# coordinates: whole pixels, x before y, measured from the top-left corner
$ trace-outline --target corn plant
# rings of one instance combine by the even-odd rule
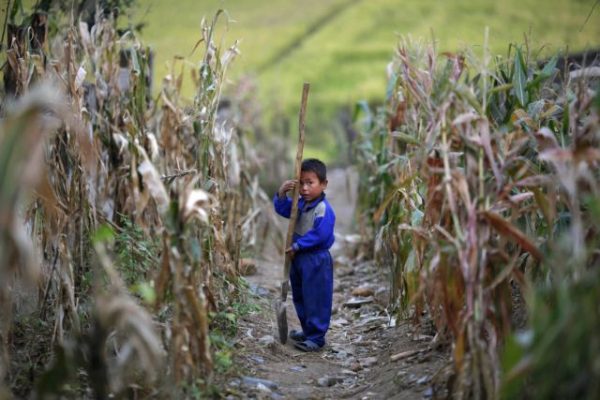
[[[557,180],[545,159],[547,150],[575,138],[574,126],[584,120],[584,114],[579,114],[576,124],[570,111],[573,100],[569,86],[553,85],[557,59],[553,58],[540,68],[529,56],[527,48],[511,46],[507,59],[497,58],[494,65],[486,52],[481,59],[470,52],[438,56],[432,46],[415,45],[405,41],[400,44],[390,68],[389,90],[385,106],[375,116],[367,113],[368,128],[358,149],[365,167],[363,208],[372,218],[376,232],[375,251],[381,263],[389,266],[393,300],[401,311],[407,312],[410,299],[415,307],[415,319],[427,310],[440,336],[451,338],[454,376],[450,382],[454,396],[462,398],[494,398],[498,396],[501,379],[499,350],[512,329],[513,292],[526,290],[531,284],[525,276],[549,276],[551,268],[542,261],[557,237],[557,228],[565,224],[563,213],[571,213],[569,224],[576,249],[582,252],[585,235],[578,230],[582,220],[581,206],[575,194],[559,190],[552,182]],[[560,182],[567,182],[574,171],[556,167],[565,176]]]
[[[34,82],[54,81],[62,111],[51,133],[34,142],[41,150],[28,154],[12,150],[17,137],[29,138],[20,131],[28,129],[24,122],[0,137],[6,164],[39,166],[40,185],[16,185],[16,170],[6,169],[6,208],[1,247],[24,242],[11,240],[28,236],[13,226],[20,210],[34,244],[41,256],[36,270],[40,276],[36,299],[39,316],[54,328],[47,344],[58,348],[55,359],[37,383],[37,395],[62,394],[90,386],[98,397],[131,391],[134,384],[146,391],[153,387],[170,396],[180,396],[191,386],[210,382],[214,359],[210,342],[211,312],[217,312],[239,296],[238,268],[242,244],[253,240],[264,195],[251,171],[252,161],[241,157],[250,151],[247,143],[238,139],[235,125],[218,119],[218,107],[227,67],[238,52],[235,44],[223,51],[213,38],[220,11],[212,21],[202,23],[203,57],[195,77],[199,90],[193,107],[188,107],[180,95],[182,75],[173,73],[163,80],[159,96],[151,97],[151,50],[141,45],[131,31],[118,36],[113,15],[98,13],[92,27],[82,21],[56,33],[33,54],[19,35],[9,38],[9,72],[17,99],[33,89]],[[22,371],[7,371],[11,345],[7,335],[14,319],[4,312],[0,327],[3,336],[1,373],[15,377]],[[137,240],[136,251],[149,242],[138,266],[117,264],[133,231]],[[4,309],[19,301],[6,278],[0,284]],[[8,120],[37,122],[39,111],[20,117],[3,104]],[[17,194],[38,187],[27,204],[15,207]],[[11,255],[10,264],[24,268],[32,262]],[[77,368],[86,371],[84,379],[78,378]],[[79,383],[67,390],[66,382]],[[118,272],[127,270],[125,281]],[[14,273],[3,269],[3,277]]]
[[[570,80],[573,90],[563,103],[562,129],[553,137],[549,128],[544,130],[543,143],[538,157],[548,170],[548,175],[558,194],[556,204],[546,204],[547,213],[555,217],[548,248],[548,257],[544,260],[545,279],[533,280],[534,289],[530,295],[530,324],[526,329],[511,336],[503,355],[503,367],[505,377],[502,394],[504,398],[522,397],[537,398],[574,398],[591,399],[600,396],[598,357],[600,351],[596,334],[600,322],[597,308],[599,281],[597,226],[599,214],[598,135],[600,131],[600,98],[597,85],[585,80]]]

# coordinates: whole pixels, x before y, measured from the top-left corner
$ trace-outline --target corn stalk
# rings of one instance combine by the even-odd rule
[[[460,398],[498,398],[501,379],[499,352],[506,338],[515,328],[511,322],[514,293],[525,290],[531,285],[526,275],[539,276],[553,264],[545,261],[546,250],[556,242],[561,213],[569,213],[574,256],[578,261],[586,252],[583,209],[577,187],[579,163],[576,167],[557,155],[574,154],[572,149],[565,153],[560,144],[577,142],[578,126],[589,117],[590,109],[573,116],[574,99],[569,96],[568,85],[555,84],[551,78],[556,76],[556,56],[541,67],[529,59],[527,49],[512,46],[507,59],[497,58],[493,66],[486,51],[482,61],[472,53],[436,55],[434,48],[404,41],[399,45],[390,69],[387,103],[376,115],[366,112],[367,129],[358,148],[365,170],[363,208],[372,219],[376,233],[375,252],[381,264],[389,266],[393,304],[400,312],[409,313],[413,304],[415,320],[425,310],[433,321],[440,336],[451,339],[454,377],[451,382],[453,396]],[[596,175],[590,169],[595,159],[590,154],[585,177],[596,186]],[[560,190],[552,183],[558,181],[564,186]]]
[[[98,12],[93,27],[81,22],[48,39],[51,43],[33,54],[18,35],[9,39],[13,73],[17,76],[15,98],[32,90],[34,82],[53,81],[61,100],[49,108],[65,105],[51,136],[36,131],[36,140],[25,134],[39,119],[40,107],[23,116],[2,105],[12,128],[0,136],[5,162],[23,170],[37,165],[40,184],[19,186],[17,169],[6,169],[3,210],[1,246],[8,257],[0,286],[3,310],[18,302],[9,279],[17,268],[38,271],[40,276],[36,298],[38,315],[52,325],[48,345],[56,345],[60,354],[37,384],[37,394],[60,393],[65,382],[76,378],[76,369],[64,367],[70,363],[89,370],[89,382],[98,397],[121,393],[136,382],[147,388],[164,382],[173,396],[187,386],[209,381],[214,363],[209,335],[212,311],[219,311],[238,295],[238,263],[245,235],[253,235],[264,196],[254,177],[245,168],[253,162],[239,157],[249,152],[247,143],[239,140],[235,126],[220,118],[217,112],[227,67],[238,52],[236,44],[222,52],[222,44],[215,44],[214,32],[220,11],[210,23],[202,23],[202,41],[205,52],[196,77],[198,96],[191,109],[180,96],[183,72],[165,77],[158,97],[151,96],[152,54],[130,31],[119,37],[112,17]],[[138,284],[128,288],[120,276],[120,266],[114,262],[115,240],[125,234],[129,220],[149,239],[157,237],[161,250],[150,258],[155,264],[138,271]],[[15,317],[3,312],[0,327],[3,339],[1,372],[6,375],[11,344],[8,335]],[[28,235],[41,256],[38,264],[13,255]],[[28,154],[10,150],[9,142],[21,148],[32,139],[39,151]],[[30,193],[31,200],[17,208],[19,193]],[[95,374],[86,362],[99,359]],[[14,227],[23,219],[30,232]],[[58,381],[53,374],[60,370],[68,371]],[[163,340],[156,342],[159,320]],[[35,254],[22,248],[18,255]],[[166,352],[169,363],[161,362]],[[126,321],[124,315],[137,316]],[[48,63],[37,62],[45,57]]]

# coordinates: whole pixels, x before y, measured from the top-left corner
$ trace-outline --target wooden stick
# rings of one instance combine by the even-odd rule
[[[392,362],[397,361],[401,359],[406,358],[425,351],[426,350],[420,349],[416,350],[410,350],[406,351],[390,356],[390,361]]]
[[[293,191],[292,200],[292,208],[288,228],[285,246],[284,250],[289,248],[292,244],[293,233],[295,229],[298,212],[299,191],[300,187],[301,164],[303,156],[303,151],[305,139],[305,117],[307,105],[308,95],[310,87],[310,83],[304,83],[303,88],[300,112],[299,113],[299,136],[295,164],[295,177],[298,181],[298,182]],[[285,257],[282,286],[282,301],[286,300],[289,283],[289,275],[291,263],[291,258],[289,253],[285,253]]]

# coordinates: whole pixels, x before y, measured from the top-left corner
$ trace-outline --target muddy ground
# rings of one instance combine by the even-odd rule
[[[445,397],[445,370],[450,361],[448,349],[435,343],[432,326],[426,323],[416,326],[407,320],[397,320],[388,314],[389,293],[386,276],[387,270],[377,267],[357,250],[357,237],[353,224],[357,177],[354,171],[332,170],[329,175],[328,197],[336,212],[336,244],[332,250],[335,262],[334,271],[334,302],[331,326],[326,338],[328,343],[322,351],[317,353],[304,353],[295,349],[290,341],[285,345],[279,344],[273,304],[279,293],[283,259],[276,251],[256,261],[257,272],[247,277],[260,309],[240,319],[234,363],[241,375],[227,381],[227,398],[290,399],[416,399]],[[289,295],[286,314],[291,329],[300,327]],[[281,231],[285,229],[287,221],[281,221]]]

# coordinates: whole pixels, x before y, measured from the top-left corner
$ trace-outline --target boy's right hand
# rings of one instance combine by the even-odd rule
[[[287,180],[283,182],[278,191],[278,196],[280,197],[284,197],[287,192],[294,189],[298,181],[296,180]]]

